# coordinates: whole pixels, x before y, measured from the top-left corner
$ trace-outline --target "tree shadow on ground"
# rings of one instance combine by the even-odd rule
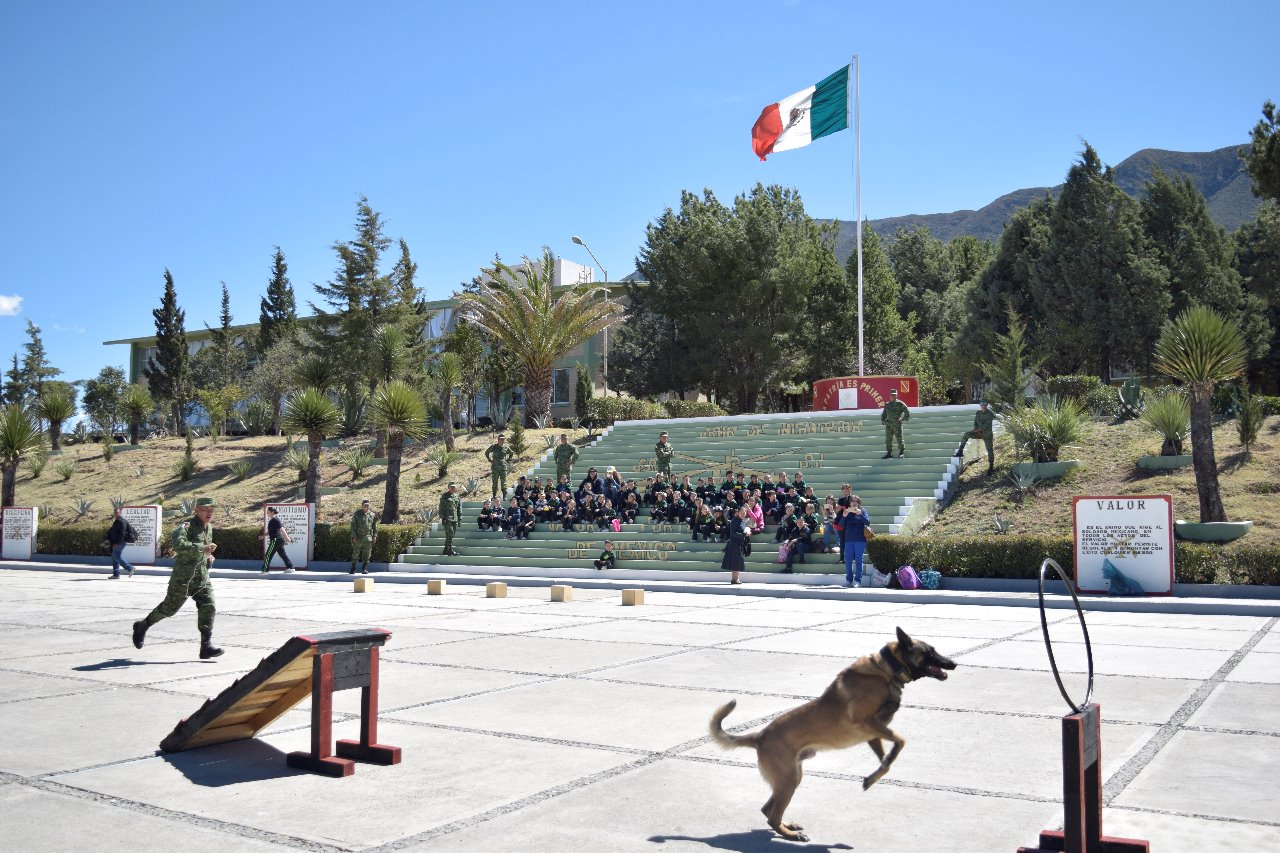
[[[781,849],[794,850],[826,851],[835,850],[854,850],[852,846],[845,844],[826,844],[815,842],[786,842],[771,830],[765,829],[757,829],[748,832],[728,833],[704,837],[696,837],[684,835],[655,835],[648,839],[651,843],[662,844],[670,841],[695,842],[717,850],[737,851],[737,853],[772,853]]]
[[[176,753],[160,754],[161,758],[183,774],[191,783],[204,787],[217,787],[303,775],[307,772],[288,767],[285,752],[258,739],[252,738]]]

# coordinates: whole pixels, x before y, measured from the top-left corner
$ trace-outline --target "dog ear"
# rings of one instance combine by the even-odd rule
[[[902,649],[909,649],[913,644],[912,640],[899,626],[896,629],[898,643]]]

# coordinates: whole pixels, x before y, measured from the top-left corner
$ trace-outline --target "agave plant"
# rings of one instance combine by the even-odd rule
[[[234,481],[240,482],[248,478],[253,473],[253,463],[247,460],[238,460],[228,464],[227,467]]]
[[[533,415],[532,419],[536,428],[540,430],[544,430],[549,428],[552,422],[552,418],[550,414]]]
[[[319,462],[323,440],[338,430],[340,418],[337,409],[325,393],[313,387],[308,387],[291,397],[286,407],[282,421],[286,430],[302,432],[306,435],[309,447],[304,500],[308,503],[317,503],[319,499]]]
[[[471,477],[466,480],[461,490],[462,497],[467,497],[476,493],[479,487],[479,478]]]
[[[405,381],[396,380],[380,386],[374,395],[371,408],[375,426],[387,432],[387,473],[382,518],[384,524],[394,523],[399,515],[399,483],[405,437],[421,438],[426,432],[427,426],[424,402],[418,392]]]
[[[557,437],[554,435],[542,435],[547,450],[553,450],[557,442]]]
[[[259,436],[264,435],[270,430],[272,415],[271,407],[266,403],[254,400],[246,405],[243,423],[246,433],[251,436]]]
[[[1007,534],[1010,528],[1011,520],[1003,519],[997,511],[994,516],[994,522],[995,532],[998,534]]]
[[[181,515],[185,516],[189,516],[194,513],[195,505],[194,501],[190,498],[183,498],[180,502],[179,510]]]
[[[576,416],[570,418],[570,425],[573,431],[575,431],[581,428],[582,422],[580,418]]]
[[[82,420],[76,424],[71,434],[74,442],[82,444],[88,441],[88,431],[86,423]]]
[[[126,501],[122,496],[111,497],[110,501],[112,505],[113,511],[118,511],[125,505]]]
[[[1139,416],[1139,422],[1162,439],[1161,456],[1175,456],[1182,455],[1184,441],[1188,438],[1190,427],[1190,407],[1186,398],[1175,390],[1164,393],[1147,404]]]
[[[52,451],[60,451],[62,426],[64,422],[75,415],[76,407],[71,398],[64,393],[57,391],[51,391],[38,397],[35,404],[36,415],[49,423],[48,430]]]
[[[372,452],[365,446],[360,446],[343,450],[339,455],[339,461],[351,474],[353,481],[361,478],[374,457]]]
[[[53,509],[53,505],[42,505],[38,507],[38,516],[41,521],[49,518],[52,516]]]
[[[341,414],[341,434],[348,437],[358,435],[365,426],[368,399],[367,395],[360,391],[339,394],[339,406]]]
[[[442,478],[447,476],[450,465],[462,457],[462,453],[455,451],[451,451],[442,446],[441,447],[427,453],[426,457],[427,461],[437,466],[438,472],[438,477]]]
[[[1039,476],[1031,470],[1016,470],[1010,473],[1010,478],[1016,491],[1019,496],[1025,495],[1035,484],[1039,480]]]
[[[93,505],[93,501],[82,498],[76,500],[75,509],[76,514],[73,521],[78,521],[87,515],[91,510]]]
[[[1240,330],[1210,308],[1193,305],[1165,325],[1155,349],[1155,366],[1159,371],[1186,386],[1190,399],[1190,430],[1201,522],[1219,522],[1227,520],[1220,493],[1212,433],[1212,397],[1215,384],[1240,376],[1247,367],[1247,350]]]
[[[1139,417],[1145,408],[1140,380],[1135,379],[1128,379],[1117,390],[1120,402],[1121,417],[1128,419]]]
[[[1058,462],[1061,449],[1077,443],[1082,437],[1087,417],[1079,402],[1042,394],[1030,408],[1012,410],[1004,418],[1004,423],[1016,446],[1029,455],[1034,462]]]
[[[5,408],[0,415],[0,471],[2,471],[2,487],[0,487],[0,506],[12,506],[15,500],[16,476],[18,466],[23,459],[37,450],[42,445],[42,436],[34,421],[17,405]]]
[[[425,527],[430,526],[437,516],[437,511],[429,508],[415,512],[415,519]]]

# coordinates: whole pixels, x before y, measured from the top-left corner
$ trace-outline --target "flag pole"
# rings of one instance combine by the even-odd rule
[[[860,156],[860,77],[859,56],[855,53],[852,58],[851,69],[854,84],[852,93],[855,134],[855,208],[856,230],[857,272],[858,349],[858,374],[860,378],[865,375],[864,347],[863,263],[863,233],[861,205]]]

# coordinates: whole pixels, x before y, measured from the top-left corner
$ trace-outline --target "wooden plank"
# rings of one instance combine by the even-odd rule
[[[253,736],[259,730],[254,725],[246,723],[237,725],[217,728],[207,728],[201,731],[188,741],[184,749],[194,748],[248,738]]]
[[[309,695],[311,688],[311,683],[309,679],[296,685],[294,689],[282,696],[273,704],[259,713],[254,719],[254,723],[260,730],[265,727],[291,709]]]

